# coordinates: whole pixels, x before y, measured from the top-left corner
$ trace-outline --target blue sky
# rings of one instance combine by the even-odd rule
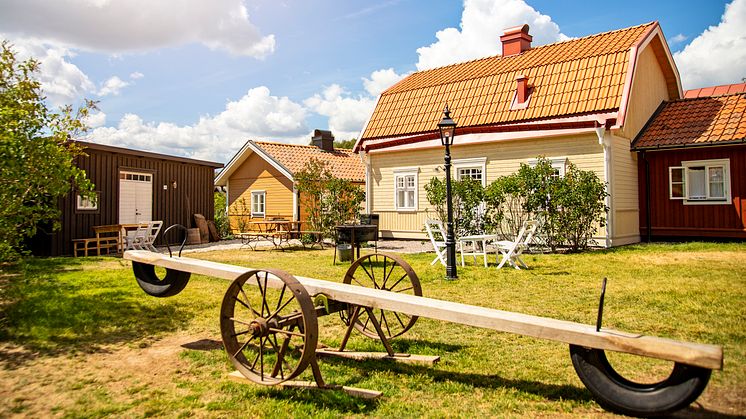
[[[529,22],[535,45],[612,30],[658,20],[674,53],[685,88],[740,82],[746,71],[746,0],[722,1],[629,1],[623,2],[490,0],[446,1],[393,0],[376,2],[360,1],[176,0],[172,1],[120,0],[1,0],[0,5],[0,33],[22,53],[42,59],[42,79],[51,104],[79,103],[83,97],[99,100],[100,113],[89,121],[93,127],[88,140],[121,146],[226,162],[248,138],[306,144],[314,128],[331,128],[339,140],[357,136],[374,105],[378,93],[411,71],[496,54],[503,28]]]

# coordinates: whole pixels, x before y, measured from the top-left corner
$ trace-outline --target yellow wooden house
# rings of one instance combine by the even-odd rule
[[[228,214],[232,229],[240,231],[242,223],[277,218],[296,221],[305,221],[306,213],[294,184],[293,174],[299,171],[312,159],[324,161],[337,177],[349,180],[362,186],[364,182],[364,167],[361,157],[350,150],[338,149],[333,148],[334,138],[330,131],[315,130],[311,146],[249,140],[230,161],[215,179],[215,185],[224,187],[227,191]]]
[[[449,105],[452,117],[458,124],[452,155],[455,179],[471,176],[486,185],[498,177],[517,171],[521,163],[531,164],[540,155],[550,159],[561,176],[568,161],[585,170],[592,170],[606,183],[609,192],[607,226],[597,231],[596,238],[601,245],[612,246],[640,241],[636,153],[630,152],[630,143],[662,102],[682,97],[680,78],[659,23],[647,24],[532,48],[528,25],[507,29],[501,38],[503,55],[413,73],[382,93],[354,149],[365,154],[367,211],[379,214],[381,236],[400,238],[424,238],[423,222],[434,214],[426,199],[424,187],[431,177],[443,177],[444,152],[437,129],[445,104]]]

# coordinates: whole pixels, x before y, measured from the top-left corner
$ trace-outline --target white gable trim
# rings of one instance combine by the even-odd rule
[[[252,153],[256,153],[260,157],[280,172],[284,176],[288,178],[289,180],[294,181],[292,173],[284,166],[269,155],[258,145],[251,140],[248,140],[238,153],[234,156],[222,171],[218,175],[215,180],[215,185],[219,186],[223,186],[227,184],[228,179],[233,172],[240,167],[243,163]]]

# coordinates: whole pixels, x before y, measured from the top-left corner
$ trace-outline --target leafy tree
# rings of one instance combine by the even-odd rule
[[[357,140],[358,139],[352,138],[348,140],[346,140],[334,141],[334,146],[335,148],[344,149],[353,149],[354,146]]]
[[[300,195],[301,202],[305,207],[308,214],[308,220],[311,230],[324,232],[326,237],[332,237],[335,231],[335,226],[357,218],[360,211],[360,206],[365,198],[363,190],[358,186],[347,180],[335,177],[325,162],[315,159],[310,159],[303,169],[294,174],[295,183]]]
[[[457,236],[462,236],[474,234],[481,234],[484,230],[484,190],[481,183],[469,177],[452,182],[454,231]],[[437,216],[444,224],[447,220],[446,191],[445,181],[433,176],[425,187],[426,195],[429,203],[434,207]]]
[[[19,62],[8,41],[3,41],[0,56],[0,261],[11,261],[21,253],[24,239],[34,236],[40,224],[51,224],[53,229],[58,229],[60,213],[58,206],[59,199],[74,189],[80,194],[93,199],[93,186],[86,176],[85,172],[74,165],[75,158],[84,154],[81,147],[70,140],[87,131],[83,120],[95,106],[94,102],[86,101],[85,105],[75,111],[69,106],[64,106],[57,113],[47,108],[40,84],[36,77],[40,63],[33,59]]]
[[[214,222],[220,238],[227,238],[231,233],[230,223],[226,213],[226,204],[227,198],[226,193],[216,191],[214,194]]]

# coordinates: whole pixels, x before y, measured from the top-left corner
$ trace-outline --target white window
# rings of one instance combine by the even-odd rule
[[[405,211],[417,210],[418,194],[418,168],[407,168],[405,169],[395,169],[394,172],[395,196],[395,206],[397,210],[407,210]]]
[[[455,180],[461,180],[466,177],[469,177],[480,182],[482,186],[486,186],[486,158],[472,158],[468,159],[461,159],[452,161],[455,169]]]
[[[566,168],[569,160],[565,157],[556,157],[554,158],[547,158],[555,172],[553,176],[556,177],[564,177],[566,172]],[[531,168],[535,167],[539,161],[537,159],[530,159],[528,163]]]
[[[79,210],[90,211],[98,209],[98,195],[96,194],[90,197],[85,197],[77,194],[77,202],[76,209]]]
[[[669,199],[683,200],[685,204],[730,204],[730,168],[729,159],[713,160],[683,161],[680,166],[669,167]]]
[[[265,213],[266,193],[265,191],[251,191],[251,213],[252,217],[264,217]]]

